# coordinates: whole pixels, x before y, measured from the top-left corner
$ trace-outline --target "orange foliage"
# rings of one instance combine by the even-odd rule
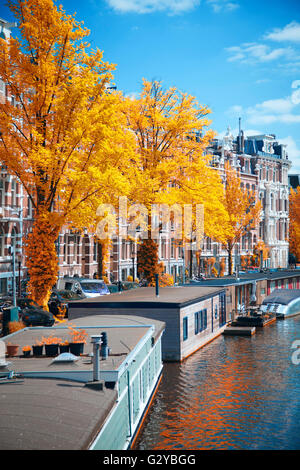
[[[69,333],[71,337],[71,341],[69,342],[78,343],[86,343],[86,341],[88,334],[85,330],[78,329],[78,330],[71,326],[69,326],[68,329],[69,329]]]
[[[0,77],[7,85],[8,93],[14,96],[18,106],[7,100],[0,104],[0,162],[7,167],[8,171],[19,179],[30,199],[34,210],[35,224],[26,244],[27,264],[29,271],[31,297],[46,309],[49,293],[57,277],[57,260],[54,243],[63,224],[80,229],[93,227],[96,209],[100,202],[109,202],[120,194],[126,194],[128,184],[126,172],[134,158],[134,139],[129,131],[120,107],[121,97],[119,93],[107,93],[107,85],[111,82],[114,66],[102,60],[102,52],[98,50],[86,52],[88,45],[86,41],[89,31],[72,16],[68,15],[51,0],[10,0],[8,4],[19,24],[20,38],[11,37],[7,40],[0,38]]]
[[[262,253],[263,259],[264,261],[268,259],[270,254],[270,250],[266,244],[261,240],[259,240],[255,246],[253,250],[253,251],[256,256],[260,256],[261,251]]]
[[[289,211],[290,223],[289,236],[290,252],[295,256],[298,261],[300,260],[300,186],[295,190],[291,189],[289,200]]]

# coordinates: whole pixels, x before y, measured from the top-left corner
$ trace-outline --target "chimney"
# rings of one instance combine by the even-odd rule
[[[101,356],[104,360],[107,359],[108,355],[109,347],[108,349],[107,334],[106,332],[102,332],[102,338],[100,354]]]
[[[157,274],[155,274],[155,289],[156,297],[159,297],[159,275]]]
[[[241,137],[241,119],[239,116],[239,134],[238,149],[239,153],[243,152],[242,151],[241,148],[242,150]]]
[[[100,364],[99,351],[101,343],[101,339],[102,335],[92,335],[91,337],[91,341],[93,345],[93,381],[95,382],[99,382],[100,374]]]

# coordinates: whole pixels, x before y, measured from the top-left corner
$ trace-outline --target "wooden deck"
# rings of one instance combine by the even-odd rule
[[[256,330],[256,328],[255,327],[237,326],[227,326],[223,333],[223,335],[227,335],[234,336],[236,335],[241,336],[251,336],[255,334]]]

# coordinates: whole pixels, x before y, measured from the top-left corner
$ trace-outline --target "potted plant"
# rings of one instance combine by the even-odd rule
[[[18,350],[19,346],[18,344],[14,344],[9,342],[6,345],[7,355],[10,357],[16,356],[18,354]]]
[[[25,357],[29,357],[31,352],[31,346],[27,345],[22,348],[24,358]]]
[[[59,344],[59,349],[61,354],[62,353],[69,352],[70,349],[69,342],[66,340],[64,341]]]
[[[32,344],[32,349],[34,357],[35,356],[42,356],[43,352],[43,342],[38,340],[37,340],[33,346]]]
[[[84,347],[85,342],[86,344],[86,339],[88,335],[86,331],[84,330],[78,330],[70,326],[69,327],[69,333],[71,337],[71,339],[69,343],[71,353],[78,356],[83,353]]]
[[[58,355],[59,345],[62,341],[61,338],[55,337],[51,335],[52,336],[46,337],[42,337],[43,344],[45,345],[45,350],[46,356],[52,356],[50,357],[56,356]]]

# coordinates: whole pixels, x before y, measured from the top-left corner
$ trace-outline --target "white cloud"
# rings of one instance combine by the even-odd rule
[[[227,60],[231,62],[238,61],[244,63],[253,63],[262,62],[260,63],[270,62],[280,58],[285,60],[295,57],[295,51],[289,47],[272,49],[270,46],[264,44],[254,43],[245,43],[240,46],[234,46],[224,49],[231,55]]]
[[[172,14],[180,13],[191,10],[196,6],[200,4],[201,0],[106,0],[109,6],[119,13],[134,13],[143,14],[157,12],[162,11],[166,11]]]
[[[271,81],[270,79],[259,79],[254,83],[258,84],[267,83]]]
[[[219,13],[219,12],[230,11],[237,10],[235,9],[239,8],[239,4],[236,2],[225,0],[207,0],[207,3],[213,8],[214,12]]]
[[[265,35],[265,39],[269,39],[275,41],[283,41],[300,42],[300,24],[295,21],[293,21],[281,29],[279,28],[275,28],[272,32]]]
[[[234,105],[232,106],[228,109],[227,113],[231,115],[240,115],[243,111],[243,110],[242,106],[238,105]]]
[[[253,129],[248,129],[244,130],[243,128],[243,132],[245,136],[261,135],[263,133],[261,130]],[[233,128],[235,129],[230,129],[231,134],[235,137],[238,136],[239,132],[239,128]],[[217,137],[220,139],[222,139],[225,135],[227,132],[227,130],[218,133]]]
[[[294,80],[292,83],[292,92],[286,97],[267,100],[245,109],[240,105],[232,105],[225,113],[232,117],[238,117],[242,116],[249,124],[263,125],[275,123],[289,124],[300,123],[300,80]]]
[[[130,92],[124,95],[126,96],[124,97],[129,98],[133,100],[136,100],[140,98],[140,93],[138,92]]]

